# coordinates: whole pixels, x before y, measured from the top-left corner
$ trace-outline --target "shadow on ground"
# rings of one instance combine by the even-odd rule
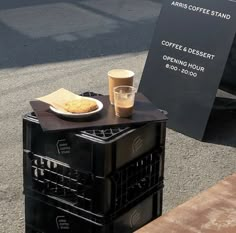
[[[157,2],[149,0],[128,0],[116,0],[112,1],[104,0],[95,1],[95,0],[86,1],[80,0],[59,1],[51,0],[37,0],[33,1],[27,0],[14,0],[14,4],[11,2],[0,3],[0,32],[1,36],[0,49],[1,53],[0,60],[0,69],[6,68],[27,66],[35,64],[40,64],[64,61],[126,53],[139,52],[148,50],[157,18],[160,10],[161,4]]]
[[[221,97],[217,97],[212,111],[209,119],[204,138],[204,141],[211,143],[224,145],[229,146],[236,147],[236,99],[225,98]]]

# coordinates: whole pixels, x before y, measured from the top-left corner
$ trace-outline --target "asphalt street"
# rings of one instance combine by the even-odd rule
[[[52,92],[62,87],[76,93],[91,91],[107,95],[107,72],[114,68],[126,68],[135,71],[135,86],[138,87],[142,74],[154,30],[161,7],[161,2],[153,0],[69,0],[65,1],[53,0],[14,0],[10,1],[2,0],[0,4],[0,122],[1,133],[0,144],[1,151],[0,156],[0,233],[24,233],[24,227],[23,165],[22,160],[23,155],[22,138],[22,118],[24,114],[32,111],[29,101]],[[164,204],[164,213],[205,189],[211,186],[224,177],[236,171],[236,133],[227,134],[222,128],[218,133],[212,125],[208,140],[201,142],[167,128],[166,145]],[[236,128],[236,122],[227,127],[229,131]]]

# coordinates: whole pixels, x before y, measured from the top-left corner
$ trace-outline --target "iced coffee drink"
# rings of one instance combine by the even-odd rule
[[[116,116],[121,117],[129,117],[131,116],[133,112],[135,96],[136,88],[135,88],[131,86],[118,86],[114,88],[114,102],[115,112]]]
[[[134,72],[129,70],[123,69],[113,69],[108,72],[109,91],[109,99],[111,104],[114,104],[114,95],[113,90],[114,92],[114,87],[124,85],[133,86],[133,84]]]

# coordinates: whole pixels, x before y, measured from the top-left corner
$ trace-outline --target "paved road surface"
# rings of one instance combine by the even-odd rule
[[[161,6],[159,2],[154,0],[89,0],[85,1],[73,0],[64,1],[50,0],[14,0],[14,1],[0,1],[0,89],[1,93],[0,104],[0,126],[1,130],[0,149],[0,232],[7,233],[16,233],[24,232],[24,205],[22,191],[22,115],[32,110],[28,102],[34,98],[41,96],[63,87],[77,93],[89,90],[105,94],[107,90],[107,83],[106,74],[108,70],[119,67],[131,69],[136,73],[135,85],[138,86],[142,73],[155,24],[158,17]],[[217,136],[211,135],[211,142],[201,142],[197,141],[168,129],[167,136],[165,174],[164,211],[167,211],[215,183],[222,178],[236,171],[236,137]]]

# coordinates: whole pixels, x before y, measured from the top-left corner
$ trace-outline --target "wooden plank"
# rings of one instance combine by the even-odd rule
[[[236,233],[236,173],[227,177],[218,183],[214,186],[203,192],[186,202],[180,205],[161,217],[153,221],[137,231],[135,233],[213,233],[217,232],[222,233]]]

